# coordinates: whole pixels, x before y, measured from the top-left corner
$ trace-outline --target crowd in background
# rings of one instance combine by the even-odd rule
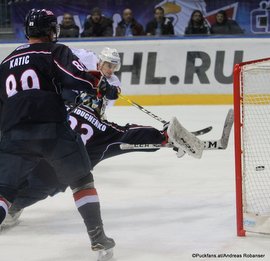
[[[113,20],[110,18],[103,15],[101,9],[95,6],[85,20],[82,33],[79,32],[79,28],[76,24],[72,14],[66,13],[63,15],[63,19],[60,24],[60,38],[66,38],[71,37],[75,38],[80,37],[108,37],[112,36],[121,37],[144,36],[145,35],[150,36],[175,35],[173,23],[168,16],[166,18],[163,7],[155,7],[153,14],[153,18],[147,23],[145,27],[137,21],[133,14],[132,10],[128,8],[124,9],[121,16],[122,20],[118,23],[114,35],[113,28]],[[185,35],[199,35],[222,34],[243,34],[244,32],[237,23],[237,22],[227,17],[226,11],[222,10],[216,13],[215,22],[212,26],[207,21],[200,10],[194,10],[186,27],[185,31]]]

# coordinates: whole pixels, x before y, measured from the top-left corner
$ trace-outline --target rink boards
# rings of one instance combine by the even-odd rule
[[[88,49],[98,53],[106,46],[116,48],[120,54],[122,62],[121,69],[117,75],[120,79],[122,83],[122,94],[126,95],[130,98],[143,105],[175,105],[182,104],[186,105],[195,104],[232,104],[233,82],[233,68],[234,64],[249,60],[270,57],[269,38],[261,38],[233,37],[229,38],[213,37],[190,37],[152,38],[126,38],[122,39],[116,38],[88,39],[70,41],[62,40],[61,42],[71,47]],[[4,57],[22,43],[2,43],[0,46],[0,60],[4,59]],[[124,101],[120,100],[115,104],[120,105],[128,105]]]

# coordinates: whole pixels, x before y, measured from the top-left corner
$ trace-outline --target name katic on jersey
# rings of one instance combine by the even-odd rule
[[[105,131],[107,127],[107,126],[102,123],[95,117],[89,113],[81,109],[77,108],[78,109],[75,109],[73,113],[85,119],[98,129],[102,131]]]
[[[25,55],[27,56],[23,56],[15,58],[11,60],[10,61],[10,67],[9,67],[10,69],[15,67],[18,66],[24,65],[29,63],[29,55]]]

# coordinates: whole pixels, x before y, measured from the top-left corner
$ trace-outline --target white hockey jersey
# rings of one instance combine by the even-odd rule
[[[98,68],[99,59],[96,53],[95,53],[89,50],[83,49],[71,48],[72,52],[78,57],[81,63],[85,65],[85,67],[90,71],[99,69]],[[121,83],[119,79],[116,75],[113,74],[111,77],[106,77],[106,78],[109,83],[110,84],[116,86],[121,87]],[[106,108],[112,106],[115,102],[115,100],[107,100]]]

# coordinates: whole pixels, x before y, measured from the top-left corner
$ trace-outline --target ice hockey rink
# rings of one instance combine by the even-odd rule
[[[234,140],[232,131],[229,143],[228,149],[224,151],[204,151],[202,159],[196,159],[186,155],[182,158],[177,158],[173,150],[164,148],[154,153],[131,153],[106,160],[99,164],[93,172],[101,203],[103,219],[106,233],[115,239],[116,244],[114,261],[178,261],[201,260],[270,260],[269,237],[260,235],[249,235],[244,238],[236,237],[234,158]],[[83,222],[76,209],[70,190],[41,202],[25,210],[22,215],[20,225],[0,234],[0,261],[87,261],[96,260],[96,254],[91,251],[88,237]],[[213,131],[199,138],[204,139],[219,139],[223,128],[223,124],[228,110],[233,106],[145,106],[148,110],[167,120],[174,116],[190,131],[213,125]],[[135,108],[129,107],[113,107],[108,112],[108,119],[121,124],[130,123],[139,123],[162,128],[162,124]],[[209,255],[227,254],[225,258],[213,258]],[[260,259],[249,255],[266,255]]]

